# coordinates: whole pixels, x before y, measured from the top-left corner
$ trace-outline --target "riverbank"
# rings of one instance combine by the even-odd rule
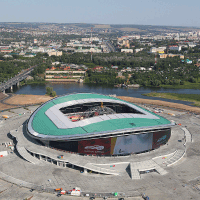
[[[32,85],[36,84],[34,85],[40,84],[44,84],[48,83],[48,82],[44,80],[45,81],[41,81],[33,80],[34,81],[30,80],[25,82],[24,81],[20,82],[20,86],[28,85]]]
[[[200,107],[200,95],[196,94],[185,94],[169,93],[162,93],[152,92],[147,94],[142,94],[145,96],[152,97],[156,97],[168,99],[178,100],[190,102],[193,102],[194,105]]]
[[[21,86],[26,85],[48,84],[49,83],[79,83],[79,79],[47,79],[49,78],[42,80],[33,80],[23,81],[21,82]],[[191,83],[187,81],[187,82],[184,83],[184,85],[165,85],[161,84],[160,86],[155,86],[149,85],[145,86],[145,87],[161,89],[163,88],[164,89],[200,89],[200,82],[195,83]],[[119,87],[120,86],[125,84],[119,84],[117,85],[113,83],[109,83],[105,84],[106,83],[86,82],[84,81],[80,83],[90,84],[94,84],[98,87],[99,86],[107,86],[113,88]],[[128,85],[130,89],[132,85],[133,87],[134,88],[138,88],[143,86],[138,84],[137,84]]]
[[[77,82],[80,80],[78,79],[45,79],[46,82]]]

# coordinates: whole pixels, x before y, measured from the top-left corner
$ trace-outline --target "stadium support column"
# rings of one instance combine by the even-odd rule
[[[45,146],[49,147],[49,141],[42,141]]]
[[[88,169],[84,168],[84,173],[87,174],[87,170]]]

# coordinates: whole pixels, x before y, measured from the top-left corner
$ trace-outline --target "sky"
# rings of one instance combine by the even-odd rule
[[[0,0],[0,5],[1,9],[0,16],[0,22],[39,22],[62,23],[82,23],[105,24],[126,24],[149,25],[185,26],[191,26],[200,27],[200,0]]]

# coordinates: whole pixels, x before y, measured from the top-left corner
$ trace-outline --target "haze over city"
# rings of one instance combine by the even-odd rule
[[[69,1],[61,0],[56,1],[54,0],[34,0],[29,1],[23,0],[1,0],[1,11],[0,22],[39,22],[62,23],[87,23],[110,24],[129,24],[152,25],[182,26],[193,26],[198,27],[200,24],[198,15],[200,6],[200,1],[194,0],[190,1],[184,0],[175,0],[177,1],[170,0],[166,1],[156,0],[142,0],[138,1],[132,0],[97,0],[99,1],[87,0],[84,1],[80,0]]]

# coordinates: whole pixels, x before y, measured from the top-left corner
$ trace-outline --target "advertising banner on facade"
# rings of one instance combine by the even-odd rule
[[[154,149],[166,143],[169,139],[171,135],[171,131],[170,129],[168,130],[159,131],[154,133],[149,132],[149,133],[131,135],[118,137],[109,138],[103,139],[83,140],[78,142],[78,153],[86,154],[105,155],[123,155],[142,152]]]
[[[153,133],[153,141],[152,148],[155,149],[159,147],[164,144],[166,144],[169,139],[171,135],[171,130],[169,129],[167,130],[165,130]]]
[[[107,155],[111,155],[110,154],[111,138],[108,138],[104,139],[99,139],[87,140],[79,141],[78,144],[78,153],[89,154]]]
[[[119,137],[115,138],[111,138],[111,155],[116,155],[125,154],[136,153],[146,151],[150,149],[152,149],[152,133],[145,133],[147,134],[132,135]]]

